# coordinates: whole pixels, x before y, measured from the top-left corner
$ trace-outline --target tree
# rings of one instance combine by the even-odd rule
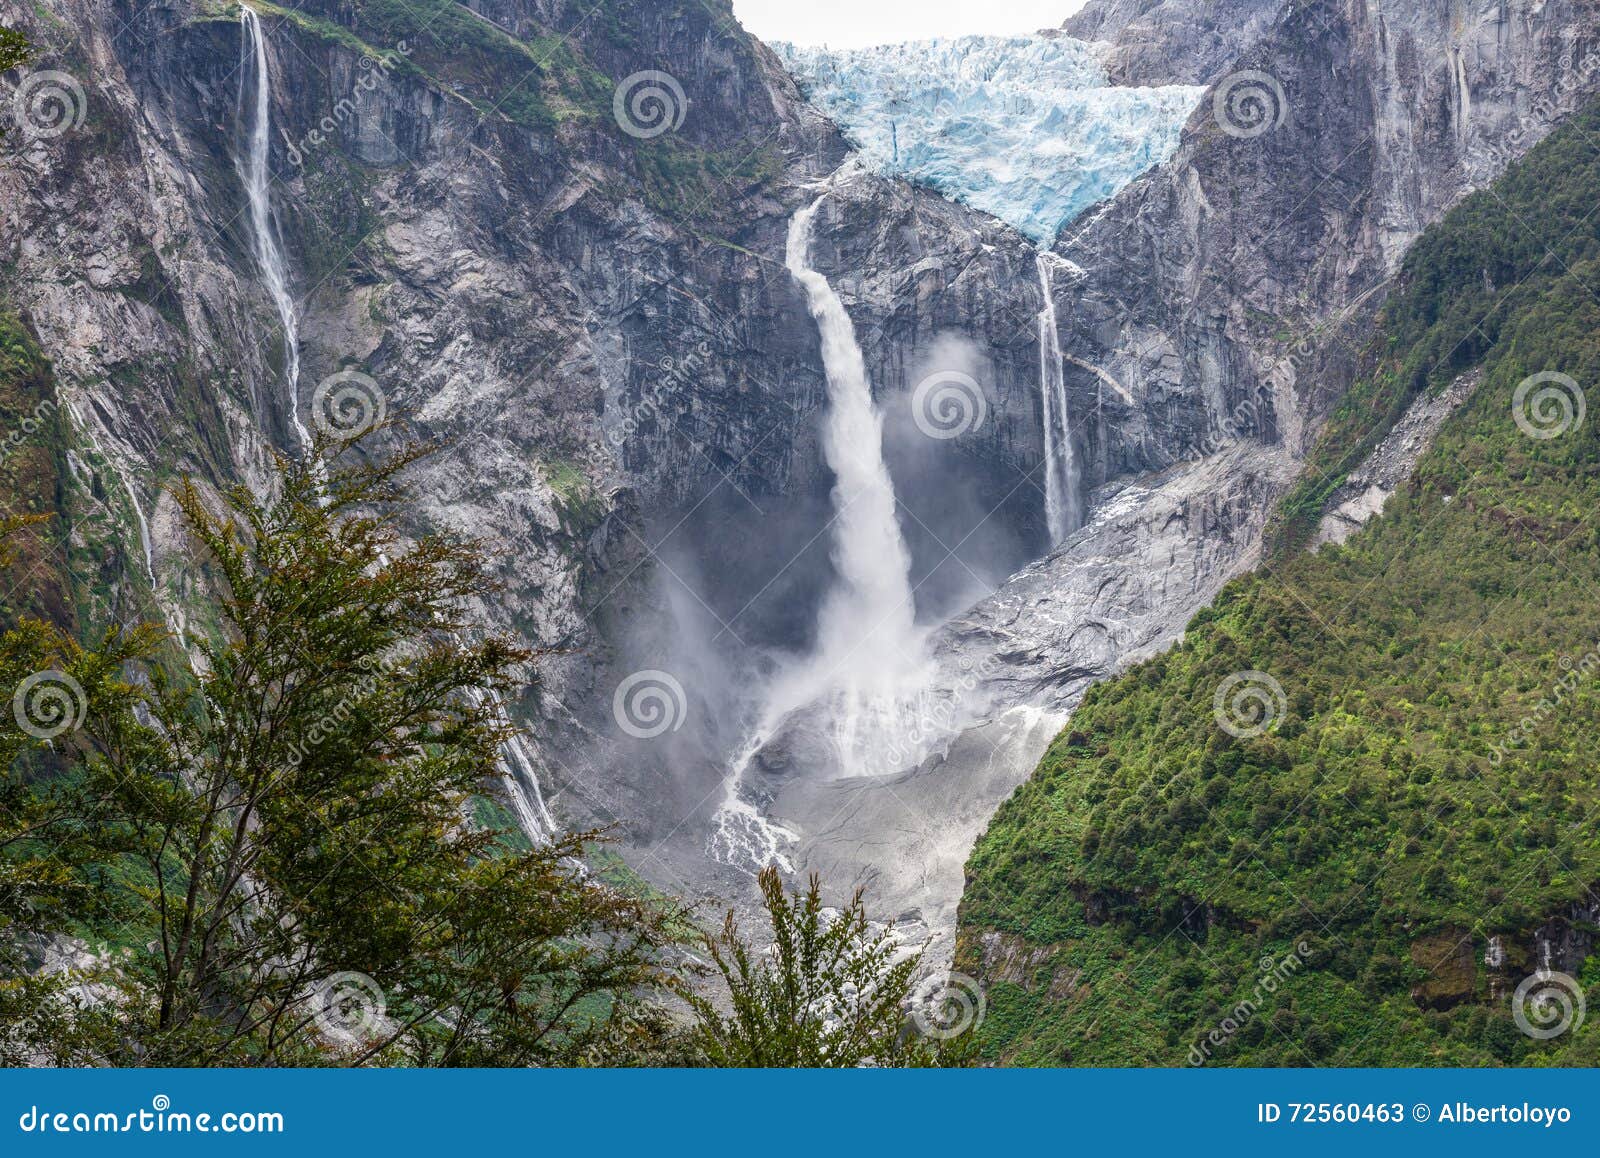
[[[65,995],[70,978],[62,974],[44,975],[36,968],[38,956],[84,905],[88,886],[73,867],[94,859],[100,851],[93,827],[84,823],[85,796],[52,774],[53,741],[70,730],[87,709],[88,696],[115,678],[122,657],[144,653],[154,645],[157,633],[144,628],[108,633],[101,651],[90,654],[75,647],[57,628],[31,616],[16,616],[0,635],[0,686],[13,691],[0,713],[0,958],[0,1064],[81,1064],[86,1041]],[[0,518],[0,568],[10,566],[16,533],[47,521],[46,515]]]
[[[581,860],[597,833],[564,835],[530,847],[502,826],[472,821],[501,783],[499,752],[511,731],[498,705],[530,654],[473,624],[468,601],[493,590],[480,544],[435,534],[404,542],[395,526],[404,470],[427,450],[416,446],[369,466],[324,466],[319,457],[283,465],[277,496],[265,501],[241,486],[215,501],[189,481],[176,492],[218,607],[214,639],[193,640],[193,673],[145,663],[125,684],[98,678],[75,747],[94,829],[113,846],[101,925],[121,921],[135,949],[113,971],[121,994],[99,1048],[113,1064],[209,1065],[320,1064],[528,1065],[571,1061],[618,1023],[652,1025],[636,1008],[672,982],[662,961],[676,915],[588,875]],[[94,666],[92,654],[68,648],[69,670]]]
[[[729,1067],[800,1067],[919,1066],[937,1064],[940,1052],[908,1030],[904,1013],[918,962],[914,954],[896,962],[896,941],[888,934],[872,934],[859,889],[843,912],[830,914],[822,904],[819,876],[812,874],[805,892],[790,898],[776,869],[769,866],[759,874],[759,884],[772,932],[771,950],[763,956],[744,940],[731,910],[719,935],[704,938],[714,969],[726,989],[728,1012],[724,1013],[712,997],[698,992],[689,998],[698,1021],[693,1034],[696,1049],[706,1064]]]
[[[18,30],[0,27],[0,72],[8,71],[25,63],[31,56],[31,47],[25,36]]]

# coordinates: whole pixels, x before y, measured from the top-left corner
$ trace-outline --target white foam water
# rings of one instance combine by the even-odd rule
[[[1051,280],[1052,255],[1041,251],[1035,258],[1044,302],[1039,316],[1040,382],[1043,410],[1046,486],[1046,517],[1052,546],[1057,545],[1081,523],[1082,515],[1064,370],[1064,363]]]
[[[310,447],[312,438],[300,417],[298,393],[300,373],[299,328],[298,312],[290,289],[288,268],[279,239],[270,196],[271,171],[270,166],[271,70],[260,18],[250,7],[241,4],[241,22],[246,35],[241,38],[241,77],[253,77],[253,98],[247,136],[247,147],[241,154],[238,168],[246,194],[252,249],[265,286],[277,312],[283,332],[285,385],[289,423],[302,447]],[[240,82],[240,116],[243,124],[246,104],[246,83]],[[245,66],[253,61],[253,71]]]
[[[893,483],[883,456],[883,423],[850,316],[826,277],[810,265],[813,226],[825,194],[793,215],[787,237],[786,266],[806,293],[809,310],[818,328],[829,395],[821,448],[833,475],[832,557],[837,578],[819,610],[816,646],[811,656],[775,679],[757,727],[730,767],[725,799],[716,816],[708,852],[723,863],[787,864],[782,852],[796,834],[766,820],[744,796],[743,779],[753,757],[790,716],[803,709],[820,713],[837,774],[876,775],[900,770],[901,738],[931,672],[923,633],[916,627],[910,553],[899,524]]]

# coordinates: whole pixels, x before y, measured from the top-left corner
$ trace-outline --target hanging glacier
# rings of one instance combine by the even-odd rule
[[[1008,222],[1037,244],[1049,245],[1067,222],[1170,156],[1204,89],[1196,86],[1123,87],[1111,85],[1094,47],[1062,35],[976,36],[902,43],[852,51],[781,44],[773,46],[811,101],[834,121],[872,167],[886,174],[904,177]]]

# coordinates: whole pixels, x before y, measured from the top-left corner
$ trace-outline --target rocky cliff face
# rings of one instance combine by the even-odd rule
[[[1209,83],[1220,76],[1270,28],[1283,5],[1276,0],[1092,0],[1065,22],[1062,30],[1071,37],[1104,46],[1107,68],[1113,77],[1125,84]]]
[[[796,864],[825,866],[837,885],[875,877],[881,909],[949,927],[965,852],[996,801],[1022,778],[1085,683],[1168,638],[1226,577],[1254,559],[1262,520],[1351,371],[1362,325],[1415,233],[1592,90],[1593,7],[1568,0],[1381,11],[1360,2],[1225,9],[1177,0],[1142,13],[1101,5],[1074,19],[1072,32],[1105,42],[1119,78],[1207,81],[1236,66],[1266,75],[1264,128],[1233,89],[1201,101],[1175,158],[1066,231],[1052,281],[1088,523],[1045,560],[1043,513],[1038,276],[1032,247],[1011,229],[926,191],[868,173],[724,6],[663,0],[311,3],[291,11],[260,4],[272,81],[271,195],[300,317],[301,413],[315,416],[320,382],[346,368],[371,377],[385,407],[450,445],[418,477],[417,528],[447,525],[499,541],[506,593],[483,613],[534,641],[563,647],[516,709],[539,736],[540,780],[568,823],[619,822],[636,864],[675,888],[740,890],[744,873],[706,862],[705,829],[737,743],[746,685],[773,650],[804,647],[827,576],[828,486],[816,429],[825,388],[815,329],[782,259],[789,216],[826,190],[812,256],[849,308],[890,426],[887,450],[915,560],[920,618],[941,623],[942,682],[901,778],[823,783],[779,773],[758,800],[797,831]],[[4,20],[28,31],[82,122],[60,133],[20,124],[0,148],[0,292],[38,334],[76,419],[73,510],[110,509],[126,544],[91,592],[100,616],[168,614],[204,603],[162,487],[179,473],[265,486],[272,453],[294,453],[282,329],[252,251],[240,165],[249,69],[237,7],[212,1],[50,0],[38,7],[0,0]],[[910,432],[907,391],[930,373],[958,368],[981,380],[990,412],[979,429],[934,446]],[[645,739],[619,729],[612,692],[634,671],[668,671],[684,692],[675,730]],[[1206,28],[1156,64],[1146,31]]]
[[[534,640],[564,648],[518,710],[538,721],[545,785],[570,823],[619,820],[646,850],[673,830],[719,777],[723,736],[699,735],[705,758],[631,744],[612,719],[611,688],[634,667],[663,662],[674,600],[704,600],[726,628],[765,643],[804,636],[825,547],[772,586],[773,557],[822,528],[828,479],[815,443],[823,380],[815,330],[780,260],[789,217],[846,158],[837,133],[807,108],[772,57],[716,5],[509,3],[466,8],[436,4],[260,6],[270,79],[270,197],[298,316],[299,410],[312,426],[327,376],[350,369],[371,378],[372,402],[450,445],[417,478],[416,527],[454,526],[502,544],[505,593],[484,614]],[[5,261],[0,293],[38,335],[75,420],[75,517],[102,509],[122,528],[93,596],[98,617],[167,617],[203,603],[165,485],[186,472],[211,485],[267,485],[272,454],[301,450],[289,417],[284,326],[263,285],[241,173],[258,68],[233,4],[58,1],[2,9],[41,49],[32,71],[68,114],[59,127],[18,103],[0,161]],[[850,293],[873,304],[859,322],[880,380],[897,389],[943,329],[1004,334],[990,346],[998,414],[953,469],[984,494],[1012,489],[995,471],[1039,456],[1032,349],[1003,306],[1028,257],[1012,232],[938,197],[855,172],[818,232],[827,261],[865,271]],[[1009,557],[988,563],[996,577],[1023,560],[1036,511],[1020,498],[1007,507]]]
[[[1259,562],[1262,523],[1299,467],[1322,418],[1358,372],[1369,323],[1408,244],[1452,203],[1495,173],[1595,91],[1600,10],[1589,4],[1379,9],[1362,3],[1323,3],[1283,8],[1202,99],[1175,157],[1068,230],[1054,249],[1062,261],[1053,284],[1065,355],[1076,455],[1093,498],[1084,528],[942,629],[938,644],[948,678],[931,711],[932,753],[892,785],[853,780],[776,795],[778,813],[796,829],[825,820],[824,836],[800,858],[841,878],[898,882],[885,899],[889,911],[919,910],[937,931],[952,920],[962,861],[985,821],[949,802],[998,801],[1010,788],[994,767],[1032,768],[1052,730],[1022,725],[1036,712],[1060,722],[1090,682],[1171,641],[1228,577]],[[1098,8],[1112,33],[1143,44],[1139,23]],[[886,858],[871,836],[884,830],[915,834]],[[1216,74],[1215,61],[1200,61],[1178,77]],[[1195,19],[1216,20],[1215,8],[1193,5]]]

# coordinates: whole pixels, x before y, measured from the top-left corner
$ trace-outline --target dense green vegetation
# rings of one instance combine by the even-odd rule
[[[0,73],[17,67],[26,62],[30,55],[30,46],[25,37],[18,31],[10,28],[0,27]]]
[[[642,885],[596,847],[603,833],[571,833],[531,843],[515,830],[501,796],[500,750],[511,729],[493,698],[513,695],[529,655],[467,619],[468,601],[492,591],[483,545],[446,535],[403,539],[395,519],[409,498],[401,477],[424,447],[355,467],[336,456],[285,464],[269,499],[241,486],[217,496],[187,481],[176,491],[199,571],[216,604],[214,633],[189,633],[186,654],[163,653],[161,627],[115,625],[89,645],[31,615],[8,614],[0,634],[0,681],[8,690],[0,731],[0,947],[0,1064],[476,1066],[668,1064],[920,1064],[951,1055],[909,1033],[901,1006],[915,962],[868,932],[859,898],[845,920],[823,914],[817,885],[791,901],[773,873],[764,880],[776,956],[741,941],[730,916],[719,937],[700,933],[688,909]],[[68,935],[81,938],[74,972],[41,975],[37,958]],[[0,547],[8,547],[50,516],[36,514],[0,523]],[[713,1002],[688,949],[710,954],[725,994]]]
[[[1470,196],[1450,214],[1447,225],[1427,231],[1405,255],[1397,291],[1385,306],[1383,339],[1373,352],[1373,369],[1345,395],[1326,424],[1300,481],[1281,504],[1269,528],[1269,552],[1280,559],[1304,545],[1320,518],[1325,503],[1421,392],[1437,389],[1484,358],[1510,322],[1552,291],[1555,281],[1597,255],[1596,231],[1585,220],[1594,207],[1594,193],[1572,174],[1593,172],[1600,143],[1600,110],[1590,108],[1575,116],[1554,141],[1534,150],[1500,178],[1494,188]]]
[[[960,1063],[970,1032],[954,1044],[904,1032],[905,1007],[911,1000],[917,957],[899,958],[897,938],[871,929],[860,889],[844,911],[831,917],[823,905],[819,878],[813,873],[803,894],[788,896],[777,868],[762,869],[758,878],[772,932],[770,953],[754,952],[729,912],[720,936],[707,938],[706,948],[722,985],[717,997],[692,991],[688,999],[698,1018],[694,1034],[697,1052],[712,1064],[727,1067],[828,1067],[887,1066],[914,1067]],[[721,993],[726,993],[727,1014],[721,1009]]]
[[[1600,781],[1592,744],[1600,719],[1600,434],[1595,407],[1600,403],[1600,240],[1600,109],[1591,109],[1548,139],[1492,189],[1466,200],[1414,248],[1384,319],[1372,375],[1334,419],[1279,527],[1285,545],[1271,567],[1230,584],[1173,650],[1091,690],[1034,775],[1001,809],[970,860],[960,959],[994,978],[983,1045],[989,1057],[1039,1064],[1597,1064],[1600,1022],[1542,1041],[1517,1030],[1511,990],[1534,969],[1535,930],[1600,895]],[[1480,366],[1484,380],[1380,517],[1340,548],[1292,554],[1334,485],[1417,394]],[[1564,373],[1587,390],[1588,420],[1552,438],[1530,437],[1513,418],[1513,392],[1530,374]],[[1266,694],[1221,728],[1216,695],[1239,672]],[[1600,957],[1589,957],[1579,981],[1600,983]],[[1528,403],[1529,426],[1549,430]]]
[[[489,588],[478,547],[440,535],[401,543],[391,514],[405,493],[395,480],[416,452],[370,467],[288,466],[270,502],[240,487],[218,501],[187,483],[177,495],[219,612],[219,637],[189,640],[204,662],[170,667],[153,661],[160,630],[113,628],[91,648],[25,621],[0,642],[0,661],[16,650],[29,667],[4,726],[50,744],[53,765],[19,787],[5,824],[22,828],[3,864],[52,866],[80,890],[64,922],[109,951],[101,984],[118,995],[84,1011],[66,1037],[37,1016],[34,1030],[7,1041],[14,1060],[189,1065],[410,1061],[445,1066],[569,1062],[620,1018],[644,1022],[643,1000],[669,985],[660,952],[668,942],[669,909],[590,879],[578,865],[592,833],[518,848],[494,827],[467,824],[475,797],[494,785],[507,726],[484,691],[506,694],[524,654],[493,635],[468,641],[463,600]]]

